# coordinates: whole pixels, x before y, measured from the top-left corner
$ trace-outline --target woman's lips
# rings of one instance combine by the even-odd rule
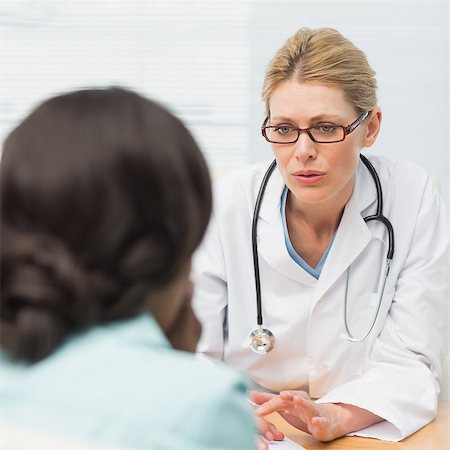
[[[326,175],[326,173],[318,171],[309,170],[307,171],[299,171],[293,174],[294,178],[299,182],[303,184],[314,184],[322,180]]]

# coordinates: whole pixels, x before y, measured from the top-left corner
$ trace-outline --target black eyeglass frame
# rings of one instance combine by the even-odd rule
[[[271,140],[267,137],[266,129],[271,128],[279,128],[279,125],[275,126],[267,126],[265,125],[269,119],[268,116],[264,121],[261,130],[262,134],[266,141],[270,143],[281,144],[292,144],[298,141],[299,138],[302,131],[306,131],[311,140],[316,143],[327,144],[335,143],[344,141],[347,135],[356,129],[369,115],[371,111],[365,111],[353,122],[347,126],[335,125],[339,128],[342,128],[343,132],[343,138],[338,140],[330,141],[319,141],[315,139],[309,129],[316,127],[302,128],[297,128],[293,127],[297,132],[297,138],[294,140],[286,142],[279,142]]]

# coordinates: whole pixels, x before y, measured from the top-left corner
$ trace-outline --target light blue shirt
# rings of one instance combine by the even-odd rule
[[[319,262],[315,268],[312,267],[305,261],[301,257],[295,250],[290,240],[287,224],[286,217],[286,205],[288,190],[286,185],[282,192],[281,203],[281,214],[284,236],[287,250],[292,259],[306,271],[311,275],[317,279],[319,279],[321,272],[326,260],[332,245],[334,239],[334,235],[333,237],[328,245]]]
[[[255,427],[250,405],[246,399],[247,381],[241,374],[221,364],[215,365],[197,359],[194,355],[173,349],[152,316],[145,314],[133,319],[97,327],[71,339],[56,352],[38,363],[27,367],[9,362],[3,353],[0,359],[0,420],[5,424],[51,432],[99,445],[131,449],[201,450],[206,449],[250,449],[254,447]]]

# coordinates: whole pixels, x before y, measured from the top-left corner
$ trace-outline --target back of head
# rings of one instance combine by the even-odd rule
[[[274,90],[283,82],[289,79],[294,79],[299,82],[306,83],[311,82],[332,85],[342,89],[347,99],[353,106],[358,113],[372,110],[377,104],[377,84],[374,71],[370,66],[364,53],[336,30],[328,28],[320,28],[312,30],[307,28],[301,28],[279,49],[267,67],[263,87],[262,98],[265,103],[267,116],[269,116],[269,100]]]
[[[142,310],[145,299],[170,283],[185,266],[202,237],[207,225],[211,208],[210,180],[206,164],[194,140],[180,121],[162,107],[130,91],[118,88],[77,91],[52,98],[33,111],[6,139],[1,164],[1,345],[15,358],[32,362],[47,356],[69,335],[94,324],[131,317]]]

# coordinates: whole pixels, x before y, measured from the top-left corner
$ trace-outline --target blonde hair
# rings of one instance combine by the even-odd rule
[[[267,67],[263,85],[262,98],[265,103],[267,118],[269,114],[269,100],[274,90],[283,82],[289,79],[294,79],[299,82],[318,82],[324,84],[337,86],[343,90],[345,97],[354,107],[357,113],[372,110],[377,104],[377,83],[374,70],[370,67],[366,55],[351,42],[334,29],[328,28],[320,28],[312,30],[307,28],[301,28],[279,49]]]

